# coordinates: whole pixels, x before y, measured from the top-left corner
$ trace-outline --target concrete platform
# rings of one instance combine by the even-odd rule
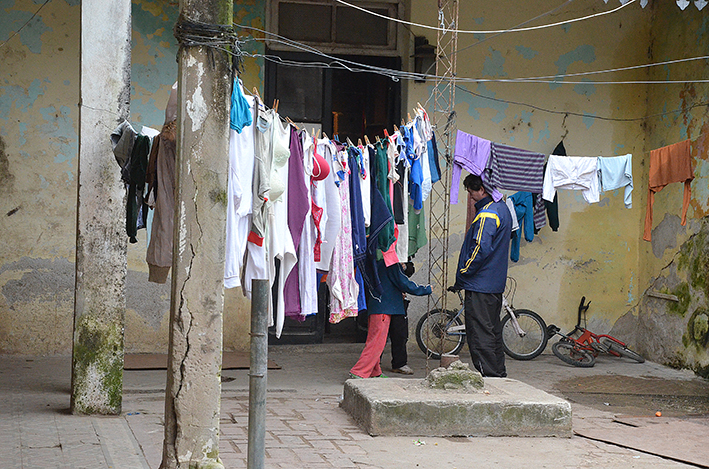
[[[350,379],[345,382],[343,398],[340,406],[351,415],[366,432],[373,436],[422,436],[435,437],[458,436],[514,436],[537,437],[543,436],[572,437],[572,416],[571,405],[564,400],[516,380],[505,378],[486,378],[483,392],[431,389],[423,380],[384,378],[366,379]]]

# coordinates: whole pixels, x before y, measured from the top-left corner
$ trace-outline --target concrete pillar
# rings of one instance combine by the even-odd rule
[[[72,412],[78,414],[117,414],[121,411],[123,372],[126,259],[127,241],[125,230],[124,186],[120,179],[120,169],[113,156],[109,135],[119,122],[128,118],[130,93],[131,0],[86,0],[81,2],[81,43],[79,153],[76,244],[76,271],[71,404]]]
[[[222,468],[218,453],[221,379],[223,286],[228,152],[229,109],[231,85],[230,60],[226,53],[203,47],[183,47],[178,54],[178,100],[176,182],[176,205],[172,278],[169,360],[166,395],[165,435],[161,468]],[[181,0],[179,17],[210,24],[232,24],[233,5],[231,0]]]

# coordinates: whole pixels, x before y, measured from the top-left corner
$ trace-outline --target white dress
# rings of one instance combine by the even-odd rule
[[[228,185],[227,192],[226,239],[224,284],[227,289],[241,286],[241,275],[251,222],[252,204],[252,189],[254,158],[254,128],[253,124],[243,128],[240,134],[230,128]],[[254,99],[247,95],[247,100],[253,110]]]

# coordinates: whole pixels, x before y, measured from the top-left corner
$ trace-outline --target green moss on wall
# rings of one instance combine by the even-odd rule
[[[698,351],[705,350],[709,344],[709,314],[706,308],[698,308],[691,316],[687,324],[687,331],[683,338],[683,343],[687,348],[691,346],[696,347]]]
[[[73,351],[74,369],[72,403],[72,409],[75,413],[88,414],[116,414],[121,413],[123,373],[123,330],[119,324],[105,323],[98,319],[93,315],[85,314],[77,320],[75,330],[76,338]]]
[[[672,294],[678,297],[679,301],[677,302],[670,302],[668,308],[669,312],[683,317],[687,312],[690,302],[691,298],[689,284],[685,282],[681,282],[676,288],[671,291],[671,295]]]

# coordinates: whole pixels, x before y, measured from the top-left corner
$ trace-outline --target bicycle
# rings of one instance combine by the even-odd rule
[[[546,347],[548,339],[547,327],[543,319],[535,312],[525,309],[515,309],[511,304],[516,288],[516,281],[509,276],[506,291],[503,296],[501,313],[506,312],[505,316],[501,319],[503,346],[505,353],[513,359],[522,360],[530,360],[541,354]],[[439,359],[442,354],[456,354],[464,347],[466,335],[464,320],[464,301],[461,288],[450,287],[446,290],[458,294],[461,305],[460,309],[456,312],[449,310],[434,309],[425,315],[418,321],[416,329],[416,339],[420,349],[430,358]]]
[[[591,302],[585,303],[585,295],[579,304],[578,311],[577,323],[573,330],[567,334],[559,333],[560,329],[553,324],[549,326],[548,332],[549,338],[557,334],[561,336],[560,340],[552,345],[552,353],[567,364],[579,367],[594,367],[596,357],[601,353],[606,353],[618,357],[627,357],[641,364],[645,361],[642,356],[628,348],[626,344],[609,334],[596,334],[581,326],[582,318],[585,326],[587,326],[586,313]]]

